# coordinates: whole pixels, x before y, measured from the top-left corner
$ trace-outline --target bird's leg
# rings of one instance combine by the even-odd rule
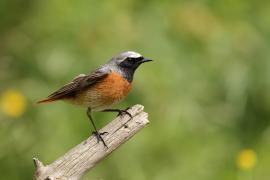
[[[101,112],[118,112],[118,115],[116,116],[122,116],[123,114],[127,114],[132,120],[132,115],[127,111],[129,108],[129,107],[123,110],[119,109],[106,109]]]
[[[109,133],[107,132],[102,132],[100,133],[97,129],[94,123],[93,119],[91,115],[91,109],[89,108],[87,108],[87,115],[90,120],[90,121],[93,126],[95,131],[93,133],[96,137],[98,142],[101,141],[102,141],[103,144],[107,149],[108,147],[102,137],[102,135]]]

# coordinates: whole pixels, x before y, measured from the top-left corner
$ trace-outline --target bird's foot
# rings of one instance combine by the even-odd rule
[[[131,108],[129,107],[123,110],[119,110],[119,112],[117,116],[121,116],[121,117],[125,114],[127,114],[130,118],[131,120],[133,118],[132,115],[127,111]],[[124,125],[124,128],[128,128],[127,121]]]
[[[95,131],[91,133],[93,134],[93,136],[94,134],[97,139],[98,144],[100,142],[100,140],[107,149],[108,149],[108,147],[103,138],[101,137],[104,135],[108,134],[108,132],[101,132]]]
[[[127,111],[131,108],[129,107],[123,110],[119,109],[117,117],[118,116],[124,116],[122,115],[126,114],[132,119],[133,118],[132,115]]]
[[[125,113],[126,114],[130,117],[131,120],[133,118],[132,115],[127,111],[131,108],[129,107],[123,110],[119,109],[106,109],[102,111],[105,112],[118,112],[117,117],[120,116],[122,117]],[[123,126],[126,128],[128,128],[128,125],[127,127],[126,122]]]

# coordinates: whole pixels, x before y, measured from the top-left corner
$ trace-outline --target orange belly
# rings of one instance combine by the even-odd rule
[[[118,73],[114,72],[111,72],[107,77],[96,84],[78,94],[75,98],[71,100],[72,102],[76,104],[85,106],[90,108],[95,111],[100,111],[110,107],[112,105],[120,101],[126,97],[130,91],[132,87],[130,83]]]

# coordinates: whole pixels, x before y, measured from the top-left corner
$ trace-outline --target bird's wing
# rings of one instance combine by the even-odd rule
[[[101,69],[98,69],[89,74],[90,75],[81,74],[77,76],[69,83],[65,85],[50,95],[45,99],[38,102],[38,103],[54,101],[55,100],[74,95],[75,93],[93,85],[101,80],[107,76],[109,72],[100,68]]]

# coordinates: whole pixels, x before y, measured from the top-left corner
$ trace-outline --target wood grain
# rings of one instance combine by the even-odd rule
[[[123,117],[118,117],[101,129],[100,132],[107,132],[109,133],[103,136],[105,141],[109,148],[104,147],[102,143],[98,143],[96,137],[91,136],[87,139],[76,146],[60,157],[52,163],[48,165],[44,166],[43,163],[36,158],[33,158],[36,169],[34,176],[34,179],[39,180],[64,180],[68,179],[75,180],[80,179],[86,172],[90,170],[122,144],[128,140],[140,130],[144,127],[149,123],[148,118],[148,114],[143,111],[144,107],[141,105],[136,105],[131,108],[127,111],[131,114],[133,118],[131,118],[127,115],[121,116]]]

